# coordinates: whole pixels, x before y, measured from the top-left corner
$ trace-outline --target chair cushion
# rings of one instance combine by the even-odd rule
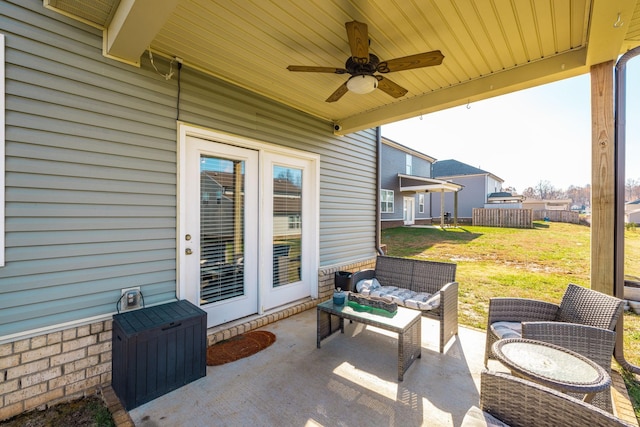
[[[499,321],[491,324],[491,328],[495,335],[501,339],[508,338],[520,338],[522,335],[522,324],[519,322]]]
[[[473,406],[467,412],[464,417],[462,422],[461,427],[510,427],[498,419],[487,413],[482,411],[480,408]]]

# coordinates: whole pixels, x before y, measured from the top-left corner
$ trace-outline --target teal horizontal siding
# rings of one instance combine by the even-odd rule
[[[0,2],[0,32],[5,35],[6,109],[5,267],[0,268],[0,336],[113,313],[122,288],[141,286],[147,305],[169,301],[176,297],[177,157],[176,128],[177,74],[169,82],[155,72],[145,56],[140,69],[102,57],[102,32],[44,9],[40,0]],[[375,130],[339,137],[332,136],[331,124],[185,67],[181,72],[180,121],[320,155],[320,265],[333,265],[374,255],[375,207]],[[160,69],[169,65],[159,57],[155,62]]]

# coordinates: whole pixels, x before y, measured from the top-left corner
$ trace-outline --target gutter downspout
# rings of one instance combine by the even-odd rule
[[[623,55],[617,62],[615,68],[615,109],[614,114],[615,134],[614,139],[615,161],[615,193],[614,242],[614,294],[617,298],[624,299],[624,233],[625,229],[624,216],[625,192],[625,156],[626,134],[626,66],[628,61],[636,56],[640,55],[640,47],[636,47]],[[624,316],[620,316],[616,328],[617,332],[614,354],[616,361],[626,370],[640,375],[640,367],[631,364],[624,358],[624,344],[623,340],[624,330]]]
[[[385,255],[381,248],[381,201],[380,197],[381,191],[381,172],[382,162],[381,155],[382,149],[381,132],[381,128],[379,125],[376,129],[376,200],[376,214],[375,237],[375,248],[379,256]]]

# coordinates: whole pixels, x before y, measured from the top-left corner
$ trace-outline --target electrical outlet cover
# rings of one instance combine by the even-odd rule
[[[126,288],[121,290],[120,311],[127,311],[137,309],[141,307],[141,294],[140,287],[135,287],[131,288]]]

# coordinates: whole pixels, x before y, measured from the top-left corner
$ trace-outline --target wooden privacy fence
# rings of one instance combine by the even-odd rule
[[[472,214],[472,224],[475,226],[488,226],[514,228],[533,228],[533,215],[531,209],[524,209],[474,208]]]
[[[563,210],[534,210],[533,213],[533,220],[545,220],[545,218],[553,222],[560,222],[578,224],[580,223],[579,213],[571,211]]]

